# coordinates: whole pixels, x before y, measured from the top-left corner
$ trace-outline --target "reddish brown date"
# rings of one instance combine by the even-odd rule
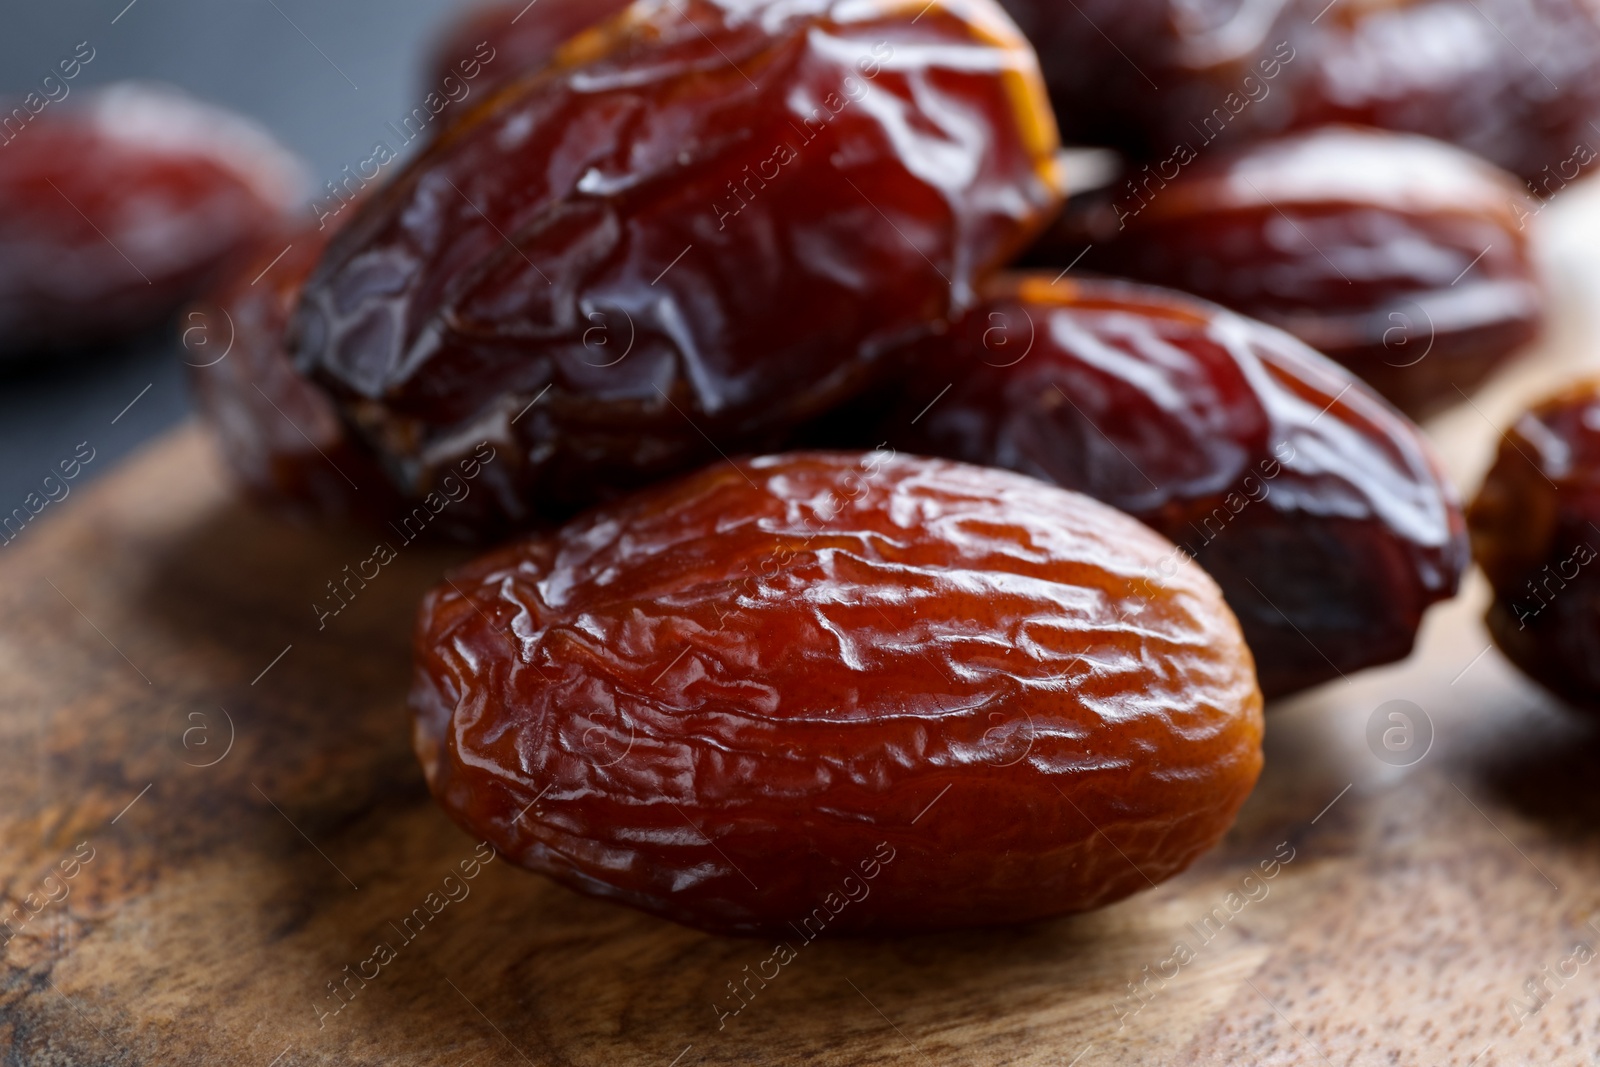
[[[990,0],[908,5],[894,2],[686,0],[638,6],[575,43],[557,64],[483,103],[362,208],[334,242],[306,288],[293,344],[297,364],[323,384],[409,496],[481,441],[493,442],[516,489],[502,501],[510,520],[564,512],[740,448],[752,448],[862,390],[879,372],[882,352],[965,304],[977,279],[1018,251],[1058,205],[1056,138],[1031,49]]]
[[[1515,664],[1549,689],[1585,705],[1600,705],[1600,523],[1600,378],[1577,383],[1525,414],[1506,434],[1497,459],[1469,512],[1474,554],[1497,594],[1486,620],[1496,643]]]
[[[1002,0],[1040,52],[1041,64],[1068,141],[1118,146],[1152,163],[1328,122],[1351,122],[1430,136],[1465,147],[1529,181],[1542,195],[1560,188],[1596,159],[1600,137],[1589,123],[1600,120],[1600,22],[1587,0],[1292,0],[1209,0],[1201,5],[1190,0]]]
[[[304,185],[298,162],[255,125],[166,88],[124,84],[46,107],[34,116],[22,107],[10,112],[0,137],[0,354],[68,349],[113,341],[158,325],[255,251],[256,243],[274,231]]]
[[[1456,402],[1541,331],[1546,299],[1529,246],[1526,224],[1536,210],[1513,179],[1460,150],[1430,139],[1348,127],[1327,127],[1192,159],[1164,172],[1147,164],[1107,190],[1078,198],[1033,254],[1036,261],[1149,281],[1194,293],[1283,328],[1351,369],[1404,410],[1419,416]]]
[[[451,80],[474,80],[478,90],[487,92],[547,65],[568,39],[622,12],[633,0],[538,0],[533,5],[523,2],[477,4],[456,17],[429,65],[433,80],[429,87],[448,86]]]
[[[1010,468],[1089,495],[1147,522],[1179,545],[1160,566],[1169,570],[1191,555],[1220,583],[1254,653],[1263,690],[1271,698],[1408,655],[1425,609],[1455,592],[1468,560],[1464,522],[1457,501],[1420,433],[1361,384],[1286,334],[1180,294],[1127,283],[1021,275],[995,282],[984,301],[944,337],[924,342],[907,353],[913,369],[897,412],[861,433],[893,447]]]
[[[1180,871],[1227,830],[1261,768],[1261,698],[1237,624],[1212,581],[1186,560],[1162,572],[1171,543],[1105,505],[1008,472],[886,454],[797,453],[716,466],[587,514],[552,537],[514,544],[472,563],[426,597],[418,625],[413,703],[418,751],[435,796],[462,825],[512,859],[577,889],[713,931],[783,930],[790,936],[1004,924],[1105,905]]]

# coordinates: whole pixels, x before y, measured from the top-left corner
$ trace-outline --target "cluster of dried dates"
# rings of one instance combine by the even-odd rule
[[[578,889],[707,929],[749,933],[800,922],[833,932],[943,928],[1025,920],[1107,904],[1183,869],[1225,833],[1260,773],[1263,701],[1407,656],[1428,606],[1454,595],[1470,561],[1468,523],[1413,415],[1461,398],[1540,332],[1546,299],[1528,242],[1545,167],[1567,176],[1600,114],[1600,21],[1575,0],[1301,3],[991,0],[545,0],[485,6],[459,19],[429,66],[440,85],[470,66],[485,91],[447,119],[412,159],[314,227],[288,223],[272,154],[257,143],[251,181],[207,157],[176,164],[181,139],[148,149],[134,187],[168,210],[171,260],[141,293],[66,211],[0,223],[0,314],[23,345],[92,339],[160,317],[230,261],[235,269],[194,314],[232,338],[225,358],[191,360],[200,402],[246,487],[281,508],[374,522],[422,514],[430,535],[501,544],[429,594],[416,627],[415,740],[432,791],[457,820],[518,862]],[[1586,568],[1600,542],[1588,471],[1600,485],[1600,395],[1587,386],[1524,419],[1472,512],[1472,540],[1501,597],[1490,624],[1514,660],[1564,692],[1600,698],[1600,630]],[[35,178],[0,155],[0,202],[41,197],[51,145],[108,136],[77,112],[33,130]],[[1061,134],[1124,153],[1109,186],[1068,190]],[[57,173],[58,192],[94,231],[128,207]],[[97,267],[66,288],[37,265],[66,251]],[[148,248],[136,227],[115,229],[124,274]],[[1471,62],[1416,61],[1447,30]],[[1563,73],[1555,90],[1511,60],[1527,51]],[[473,493],[448,490],[470,466]]]

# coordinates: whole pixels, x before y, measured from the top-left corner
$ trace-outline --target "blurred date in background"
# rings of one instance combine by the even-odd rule
[[[53,0],[49,3],[7,5],[0,34],[0,95],[17,104],[33,92],[46,102],[38,118],[59,106],[77,103],[97,86],[128,79],[160,81],[255,120],[310,164],[304,221],[314,223],[316,206],[328,203],[327,181],[344,182],[346,170],[358,174],[380,142],[402,150],[408,118],[435,91],[415,65],[393,60],[422,53],[438,42],[450,14],[462,6],[452,0],[346,0],[330,5],[306,0],[133,0]],[[113,468],[117,459],[187,415],[191,402],[182,359],[207,363],[227,346],[227,325],[195,319],[64,360],[13,358],[0,364],[0,499],[10,511],[84,441],[97,457],[82,473],[84,483]]]

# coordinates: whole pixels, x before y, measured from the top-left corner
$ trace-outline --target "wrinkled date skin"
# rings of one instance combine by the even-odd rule
[[[0,147],[0,355],[64,350],[113,341],[154,328],[256,251],[257,243],[274,231],[303,188],[304,177],[296,159],[251,123],[167,89],[128,83],[49,106]]]
[[[1544,686],[1583,705],[1600,706],[1600,487],[1600,378],[1578,383],[1525,414],[1505,436],[1497,460],[1469,512],[1474,554],[1497,594],[1486,621],[1497,644],[1515,664]]]
[[[479,91],[491,91],[549,63],[567,40],[623,11],[633,0],[538,0],[533,6],[523,2],[477,4],[456,17],[429,65],[433,79],[429,87],[446,84],[450,78],[476,77]]]
[[[980,305],[944,337],[922,343],[909,354],[914,373],[899,410],[866,433],[897,448],[1013,469],[1096,498],[1140,519],[1182,546],[1161,563],[1163,574],[1191,555],[1219,582],[1255,656],[1263,691],[1271,698],[1408,655],[1426,608],[1454,594],[1468,561],[1465,525],[1455,496],[1419,432],[1357,381],[1286,334],[1177,293],[1126,283],[1019,275],[997,279]]]
[[[482,103],[365,206],[334,242],[306,288],[293,342],[297,365],[327,388],[409,495],[483,439],[494,443],[519,488],[509,518],[561,513],[765,440],[859,392],[877,376],[882,352],[966,303],[973,283],[1029,242],[1059,205],[1055,133],[1031,49],[992,2],[665,0],[638,5],[565,49],[554,65]]]
[[[200,413],[219,438],[224,456],[241,484],[258,500],[291,514],[317,518],[387,519],[400,511],[399,500],[374,457],[349,435],[334,404],[324,391],[296,372],[284,344],[285,332],[305,281],[322,253],[331,230],[309,227],[265,244],[261,254],[209,300],[192,308],[180,321],[182,350]]]
[[[1349,127],[1328,127],[1202,157],[1168,181],[1147,164],[1110,189],[1078,198],[1032,254],[1034,261],[1129,277],[1188,291],[1287,330],[1352,370],[1402,409],[1420,417],[1455,402],[1542,331],[1546,303],[1525,227],[1537,210],[1511,177],[1451,146],[1424,138]]]
[[[218,437],[224,455],[240,484],[260,503],[295,518],[328,521],[352,520],[396,534],[402,541],[485,543],[510,534],[501,500],[514,494],[492,446],[480,441],[472,454],[409,497],[400,495],[376,454],[348,428],[328,392],[296,370],[285,345],[285,331],[305,282],[324,251],[333,229],[309,226],[268,243],[262,254],[208,301],[194,307],[182,320],[182,348],[200,413]]]
[[[1600,139],[1589,122],[1600,119],[1600,19],[1584,0],[1228,0],[1002,0],[1035,45],[1067,140],[1120,147],[1143,160],[1162,161],[1300,128],[1342,121],[1425,135],[1460,145],[1520,176],[1545,196],[1560,188],[1596,159]]]
[[[434,795],[462,825],[514,860],[577,889],[708,930],[742,933],[782,929],[792,936],[975,926],[1022,921],[1105,905],[1177,873],[1220,838],[1253,786],[1261,765],[1261,702],[1246,646],[1214,583],[1189,562],[1156,573],[1173,546],[1133,520],[1086,498],[1008,472],[880,453],[797,453],[724,464],[589,513],[551,538],[523,541],[471,563],[426,598],[418,625],[413,703],[418,750]]]

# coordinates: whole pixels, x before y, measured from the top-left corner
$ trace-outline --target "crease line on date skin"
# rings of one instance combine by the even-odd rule
[[[1093,820],[1052,781],[1051,785],[1062,797],[1091,827],[1098,834],[1107,841],[1152,888],[1157,888],[1157,885]]]
[[[502,239],[509,246],[549,285],[553,285],[552,281],[505,232],[489,218],[485,212],[446,175],[442,175],[447,184],[458,193],[461,197]]]
[[[484,620],[491,630],[506,641],[514,657],[519,661],[530,667],[548,684],[551,680],[531,659],[523,659],[519,644],[509,630],[501,630],[477,602],[457,585],[452,579],[446,576],[445,581],[465,602],[471,605]]]
[[[673,807],[688,826],[719,854],[729,865],[734,870],[758,892],[760,892],[759,888],[726,854],[719,845],[697,826],[696,826],[676,803],[668,801],[669,805]]]

